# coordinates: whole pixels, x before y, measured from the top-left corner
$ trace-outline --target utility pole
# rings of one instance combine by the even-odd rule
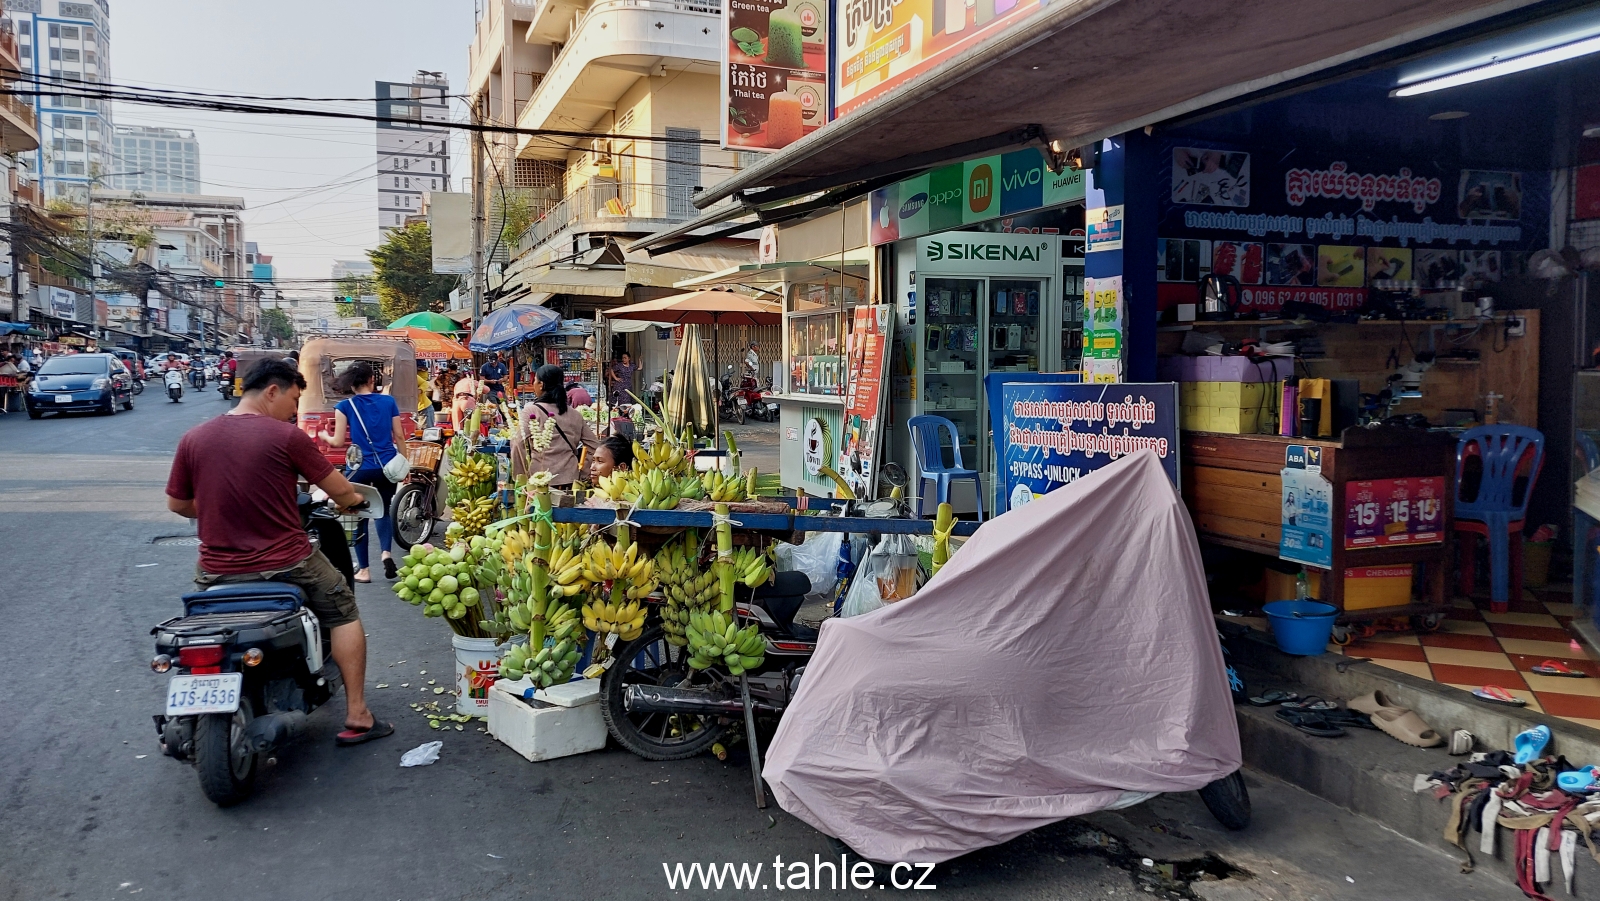
[[[18,247],[21,237],[21,229],[17,228],[17,218],[15,214],[15,204],[10,218],[13,225],[9,242],[11,266],[12,270],[11,277],[12,311],[11,322],[27,322],[22,313],[20,282],[20,257]]]
[[[471,134],[472,182],[472,250],[473,258],[471,296],[472,322],[475,329],[482,321],[486,272],[484,255],[485,207],[483,139],[480,132],[474,130]],[[479,102],[475,97],[471,109],[472,121],[475,126],[481,125]]]

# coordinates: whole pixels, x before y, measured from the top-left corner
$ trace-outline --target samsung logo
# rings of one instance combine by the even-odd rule
[[[900,208],[899,213],[899,217],[903,219],[911,217],[915,215],[925,206],[928,201],[928,195],[924,192],[908,198]]]
[[[947,260],[1019,261],[1040,262],[1047,244],[1028,246],[930,241],[926,244],[928,262]]]

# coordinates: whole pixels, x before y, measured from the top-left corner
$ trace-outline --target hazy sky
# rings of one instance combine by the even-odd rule
[[[117,84],[284,96],[373,98],[375,80],[408,81],[417,69],[447,73],[452,93],[464,93],[474,21],[472,0],[278,0],[272,3],[200,2],[193,0],[111,0],[111,81]],[[203,191],[246,198],[246,238],[273,256],[279,279],[327,278],[334,259],[358,259],[377,242],[375,126],[371,122],[216,113],[119,103],[114,122],[192,129],[200,141]],[[459,191],[468,143],[457,134],[451,180]],[[338,106],[371,115],[371,102]],[[455,100],[454,113],[465,119],[465,105]]]

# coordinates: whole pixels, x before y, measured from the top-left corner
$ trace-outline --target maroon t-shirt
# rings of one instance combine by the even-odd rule
[[[187,432],[180,440],[165,493],[174,498],[197,502],[201,569],[214,574],[254,573],[289,568],[310,556],[312,548],[302,525],[296,501],[298,478],[316,484],[334,470],[309,437],[294,424],[255,414],[221,415]]]

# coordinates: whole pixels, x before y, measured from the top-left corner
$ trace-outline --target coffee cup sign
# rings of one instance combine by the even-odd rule
[[[813,477],[819,477],[826,462],[831,456],[827,432],[822,420],[818,418],[812,418],[806,422],[803,444],[804,464],[807,474]]]

